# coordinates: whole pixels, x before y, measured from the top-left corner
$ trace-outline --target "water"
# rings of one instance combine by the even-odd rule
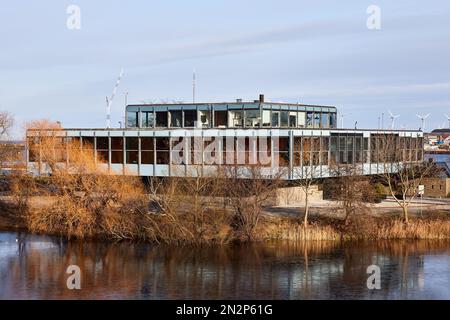
[[[96,242],[68,242],[57,238],[5,232],[0,232],[0,299],[71,299],[75,298],[92,299],[450,299],[450,242],[410,241],[394,241],[357,243],[343,245],[337,242],[277,243],[234,246],[219,246],[204,248],[189,246],[180,247],[125,243],[111,244]],[[66,268],[74,263],[82,269],[81,290],[68,290],[66,284],[67,277]],[[374,263],[381,267],[381,290],[369,290],[366,284],[368,276],[366,267]]]
[[[435,162],[447,162],[447,163],[450,167],[450,154],[426,154],[425,157],[425,159],[430,159],[430,158],[434,159]]]

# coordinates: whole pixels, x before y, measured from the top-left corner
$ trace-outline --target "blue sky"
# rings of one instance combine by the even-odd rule
[[[252,100],[263,92],[267,100],[316,104],[336,105],[345,115],[345,127],[352,127],[357,120],[359,127],[377,128],[380,114],[385,112],[385,127],[389,126],[388,110],[401,115],[397,120],[397,127],[419,128],[416,113],[432,113],[427,123],[427,129],[447,125],[443,113],[450,113],[450,2],[441,0],[421,1],[364,1],[268,1],[262,0],[228,1],[54,1],[2,1],[0,8],[0,110],[8,110],[16,116],[19,128],[24,121],[45,118],[61,121],[65,127],[105,127],[105,97],[110,94],[122,66],[126,70],[113,106],[112,120],[115,127],[123,116],[124,91],[129,91],[129,103],[158,99],[192,100],[191,77],[195,67],[197,78],[197,101],[232,101],[237,98]],[[67,8],[72,3],[81,8],[81,30],[70,30],[66,28]],[[381,10],[381,30],[369,30],[366,25],[368,5],[378,5]]]

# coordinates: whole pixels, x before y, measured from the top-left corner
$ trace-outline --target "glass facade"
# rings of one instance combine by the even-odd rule
[[[260,164],[264,166],[277,166],[289,168],[308,166],[319,166],[322,173],[322,166],[345,165],[365,165],[389,163],[403,163],[423,161],[423,138],[415,136],[405,136],[398,134],[382,134],[378,132],[363,133],[359,132],[332,132],[328,135],[324,136],[307,135],[303,136],[293,136],[286,133],[286,136],[261,137],[249,136],[226,136],[185,138],[175,137],[141,137],[137,136],[117,137],[70,137],[69,141],[77,141],[81,148],[88,150],[95,154],[97,163],[129,165],[178,165],[182,164],[191,165],[239,165]],[[52,137],[55,141],[55,155],[59,162],[71,161],[66,156],[67,138],[56,138]],[[38,162],[41,152],[38,137],[28,137],[29,162]],[[178,148],[180,142],[185,143],[182,149]],[[182,163],[176,161],[181,154]],[[184,146],[190,146],[191,150],[186,150]],[[170,152],[179,152],[176,156]]]
[[[147,128],[155,127],[162,128],[177,128],[186,127],[211,128],[215,127],[220,128],[238,128],[242,127],[249,128],[269,127],[280,128],[336,128],[336,109],[329,107],[307,107],[299,105],[267,104],[260,105],[256,103],[253,104],[239,104],[235,105],[231,104],[193,105],[168,105],[167,107],[161,106],[135,106],[128,108],[127,115],[127,128],[134,128],[138,127]]]

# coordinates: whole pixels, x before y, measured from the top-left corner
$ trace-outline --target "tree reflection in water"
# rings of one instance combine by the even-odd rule
[[[412,241],[396,241],[355,243],[342,245],[338,242],[310,242],[294,243],[290,242],[262,243],[243,245],[206,247],[184,246],[155,246],[146,244],[82,242],[68,242],[62,239],[22,234],[0,233],[0,298],[69,299],[73,298],[96,299],[104,298],[155,299],[359,299],[426,298],[450,298],[450,292],[434,292],[433,287],[436,281],[450,285],[449,271],[433,275],[428,283],[424,270],[424,262],[431,254],[444,259],[443,268],[448,267],[450,248],[449,242]],[[82,289],[73,291],[66,289],[66,268],[73,263],[82,269]],[[366,286],[367,275],[366,268],[373,264],[380,265],[382,272],[382,290],[368,290]]]

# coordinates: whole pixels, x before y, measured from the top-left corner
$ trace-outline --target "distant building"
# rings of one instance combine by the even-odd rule
[[[431,133],[431,134],[438,135],[450,135],[450,129],[445,129],[446,128],[442,129],[434,129]]]
[[[440,198],[450,197],[450,169],[447,162],[437,162],[436,164],[439,170],[439,172],[436,178],[432,178],[424,179],[425,192],[424,195],[429,197],[433,197]]]

